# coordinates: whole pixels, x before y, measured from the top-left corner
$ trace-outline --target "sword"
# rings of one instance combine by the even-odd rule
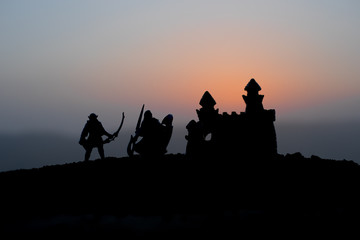
[[[137,140],[138,136],[137,133],[135,136],[131,135],[129,143],[127,147],[127,152],[130,157],[132,157],[134,154],[134,146]],[[143,104],[141,109],[139,117],[137,122],[136,129],[135,133],[136,132],[140,129],[141,121],[143,116],[144,108],[144,104]]]
[[[124,122],[124,117],[125,119],[124,111],[122,114],[122,119],[121,123],[119,127],[116,131],[111,138],[108,138],[103,141],[103,143],[108,143],[114,140],[115,140],[116,137],[118,137],[118,135],[121,129]]]

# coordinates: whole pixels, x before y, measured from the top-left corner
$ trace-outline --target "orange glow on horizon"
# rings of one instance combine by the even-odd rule
[[[137,106],[147,102],[149,106],[167,111],[177,110],[184,114],[189,113],[193,114],[199,107],[199,102],[204,92],[209,91],[217,103],[216,107],[220,112],[245,111],[245,104],[242,98],[246,84],[253,78],[257,81],[262,88],[260,94],[264,95],[263,105],[267,109],[274,109],[285,112],[311,105],[315,102],[327,101],[336,96],[345,96],[346,90],[340,91],[330,84],[336,80],[336,76],[328,83],[325,77],[328,71],[327,67],[319,66],[314,67],[313,60],[305,57],[292,46],[297,44],[301,45],[299,39],[285,39],[281,42],[271,41],[274,36],[256,32],[251,36],[240,36],[225,29],[224,37],[220,34],[215,35],[210,29],[193,29],[163,37],[157,42],[150,42],[128,53],[126,58],[116,55],[90,70],[86,75],[88,89],[92,89],[94,96],[100,100],[114,104],[125,104]],[[271,40],[260,42],[264,45],[259,45],[259,40],[265,37]],[[99,87],[99,81],[104,83]]]

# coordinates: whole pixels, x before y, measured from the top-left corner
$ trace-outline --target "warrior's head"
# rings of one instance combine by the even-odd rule
[[[98,116],[94,113],[92,113],[88,116],[89,120],[96,120]]]
[[[173,121],[173,116],[172,114],[168,114],[167,117],[166,115],[162,121],[162,125],[163,124],[166,126],[171,126]]]
[[[148,111],[145,111],[144,115],[144,119],[151,119],[152,118],[152,114],[150,110],[146,110]]]

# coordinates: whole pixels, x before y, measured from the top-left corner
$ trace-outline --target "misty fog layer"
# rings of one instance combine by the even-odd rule
[[[306,124],[284,123],[275,123],[277,133],[278,153],[283,154],[301,152],[306,158],[315,155],[323,158],[339,160],[352,160],[360,165],[360,149],[357,139],[360,134],[360,123],[354,123],[324,124]],[[4,171],[20,169],[38,168],[43,166],[69,163],[83,161],[85,150],[78,144],[79,136],[69,137],[65,137],[60,134],[28,134],[18,135],[0,134],[0,148],[1,152],[0,171]],[[105,151],[105,155],[109,157],[122,157],[127,156],[126,152],[126,148],[132,132],[128,131],[122,131],[116,140],[108,144],[104,145]],[[168,148],[168,153],[185,153],[186,143],[185,136],[187,133],[186,129],[180,128],[175,128],[170,142]],[[93,149],[90,160],[99,159],[97,149]],[[241,157],[241,148],[239,148],[239,157]]]

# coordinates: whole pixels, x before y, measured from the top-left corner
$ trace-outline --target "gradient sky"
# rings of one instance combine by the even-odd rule
[[[155,117],[161,118],[171,112],[174,116],[174,124],[183,128],[190,119],[197,119],[195,110],[203,93],[207,90],[213,95],[221,112],[244,111],[245,105],[241,96],[248,81],[253,77],[262,87],[261,94],[265,94],[264,107],[277,109],[277,122],[317,123],[322,122],[359,122],[360,86],[360,2],[355,0],[306,0],[298,1],[284,0],[265,1],[253,0],[249,1],[211,0],[158,1],[136,0],[126,1],[56,0],[1,0],[0,5],[0,108],[1,116],[0,133],[17,133],[37,131],[52,132],[78,136],[89,114],[95,111],[107,129],[116,129],[123,110],[126,116],[125,129],[134,129],[137,116],[142,104],[152,111]]]

